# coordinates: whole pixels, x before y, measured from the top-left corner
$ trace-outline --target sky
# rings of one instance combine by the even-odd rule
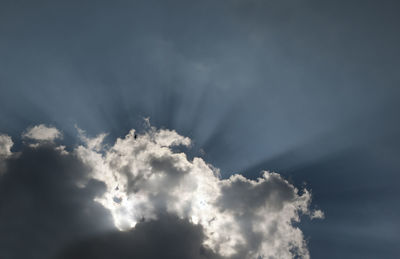
[[[107,258],[118,253],[120,258],[184,258],[399,258],[400,224],[399,188],[400,122],[397,114],[400,109],[400,63],[399,4],[395,1],[320,1],[315,0],[143,1],[52,1],[0,0],[0,258],[73,258]]]

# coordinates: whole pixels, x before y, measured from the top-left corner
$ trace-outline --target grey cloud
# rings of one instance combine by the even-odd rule
[[[294,186],[290,184],[278,174],[274,173],[263,172],[262,176],[255,181],[250,180],[240,175],[234,175],[230,177],[228,181],[224,181],[221,188],[221,194],[217,202],[220,210],[226,210],[230,211],[235,219],[234,221],[239,227],[243,236],[245,236],[245,242],[236,246],[237,253],[232,258],[256,258],[258,255],[252,251],[261,250],[263,245],[270,243],[281,242],[285,243],[286,248],[275,249],[270,247],[274,252],[268,255],[272,258],[289,258],[298,256],[301,258],[308,258],[308,252],[301,238],[286,239],[283,237],[292,231],[289,229],[282,230],[282,225],[280,221],[296,219],[296,215],[284,216],[287,213],[284,208],[286,204],[295,204],[298,199],[298,191]],[[269,220],[268,227],[263,229],[260,225]],[[318,215],[322,218],[324,213],[317,211]],[[278,218],[273,214],[283,214]],[[293,231],[293,236],[300,234]],[[293,254],[287,253],[292,250]],[[286,249],[288,251],[281,251]]]
[[[161,258],[170,259],[222,259],[222,258],[203,246],[204,233],[201,226],[192,224],[187,220],[180,219],[175,216],[169,215],[162,215],[158,220],[144,221],[137,224],[134,229],[124,232],[115,232],[107,233],[88,239],[77,242],[61,252],[57,259],[84,259],[91,258],[102,259],[117,258],[121,259],[136,258],[157,259]]]
[[[263,178],[259,178],[258,182],[251,181],[240,175],[235,175],[230,177],[230,181],[221,186],[221,197],[218,201],[219,207],[223,209],[227,209],[239,213],[246,213],[247,210],[252,211],[267,205],[269,210],[274,210],[278,211],[281,210],[285,203],[293,201],[296,197],[297,190],[279,175],[277,174],[263,174]]]
[[[80,238],[98,233],[113,228],[111,217],[107,210],[93,200],[97,196],[102,194],[105,190],[105,185],[99,181],[86,179],[88,170],[75,155],[63,153],[55,149],[54,145],[43,145],[35,148],[26,147],[16,156],[11,157],[6,160],[6,170],[0,178],[0,258],[27,258],[38,259],[49,258],[66,244]],[[87,182],[86,187],[78,187],[77,183],[81,181]]]

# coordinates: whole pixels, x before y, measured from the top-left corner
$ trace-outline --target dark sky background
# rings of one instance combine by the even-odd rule
[[[396,1],[323,1],[317,0],[143,1],[44,1],[0,0],[0,132],[10,134],[16,142],[24,128],[41,123],[51,124],[63,131],[65,143],[76,143],[76,124],[90,135],[109,131],[109,139],[125,135],[130,128],[142,128],[144,117],[149,117],[152,125],[176,130],[194,140],[193,155],[203,155],[204,159],[220,169],[224,178],[237,171],[254,179],[262,169],[273,170],[285,176],[298,186],[304,184],[312,190],[314,204],[325,212],[325,220],[305,221],[301,226],[308,239],[311,258],[398,258],[400,254],[400,189],[398,185],[400,178],[400,123],[398,113],[400,109],[400,32],[400,4]]]

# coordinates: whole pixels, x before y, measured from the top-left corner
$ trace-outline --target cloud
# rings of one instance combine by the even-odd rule
[[[40,124],[27,129],[28,130],[24,133],[23,133],[22,137],[25,138],[38,141],[40,142],[43,141],[54,141],[54,140],[62,137],[61,133],[57,128],[53,127],[49,127],[43,124]]]
[[[41,145],[34,148],[28,146],[23,148],[19,154],[6,159],[5,171],[0,177],[0,258],[29,258],[36,259],[51,258],[53,254],[62,249],[65,245],[78,239],[98,234],[113,228],[111,215],[103,206],[94,201],[95,197],[105,190],[105,184],[87,177],[88,168],[73,154],[67,154],[59,150],[53,145]],[[78,183],[83,181],[87,182],[84,187],[79,187]]]
[[[12,155],[11,149],[13,145],[13,142],[10,136],[2,134],[0,134],[0,176],[5,170],[5,159]]]
[[[243,259],[266,258],[310,258],[302,231],[293,223],[299,222],[301,214],[306,214],[313,218],[323,217],[323,212],[310,210],[311,196],[307,190],[300,191],[276,173],[264,171],[258,179],[250,180],[238,174],[222,180],[217,169],[200,158],[189,159],[177,146],[190,146],[191,140],[172,130],[149,128],[141,134],[132,129],[124,138],[119,138],[111,145],[102,144],[106,133],[90,139],[82,130],[78,132],[83,143],[70,152],[50,141],[36,147],[26,146],[18,155],[6,158],[6,171],[0,179],[0,257],[8,258],[16,253],[16,258],[45,258],[58,252],[60,258],[106,258],[109,254],[124,258],[210,258]],[[19,236],[29,239],[26,249],[19,250],[20,244],[27,242]],[[39,125],[30,129],[24,135],[35,129],[50,129]]]
[[[0,157],[6,157],[10,155],[11,155],[11,147],[13,146],[13,142],[10,136],[2,134],[0,134]]]
[[[300,191],[284,179],[278,174],[264,171],[261,177],[256,180],[247,179],[241,175],[234,175],[227,179],[221,179],[218,170],[200,158],[188,159],[185,153],[176,151],[173,147],[177,145],[190,145],[190,140],[181,136],[174,131],[151,128],[146,133],[139,134],[132,130],[123,138],[118,138],[114,144],[101,153],[86,146],[79,146],[76,151],[79,157],[92,169],[91,174],[93,178],[106,183],[107,191],[96,200],[111,211],[116,226],[123,231],[132,228],[142,220],[158,220],[160,215],[171,214],[202,226],[205,236],[203,245],[223,257],[236,258],[293,258],[297,256],[308,259],[309,253],[301,230],[294,226],[292,222],[299,222],[299,214],[308,214],[314,217],[322,217],[323,212],[310,210],[311,194],[306,190]]]
[[[162,258],[185,259],[215,259],[222,258],[203,246],[204,233],[201,226],[193,224],[187,220],[170,215],[163,215],[158,221],[147,221],[139,222],[134,229],[124,232],[114,232],[108,233],[73,244],[58,255],[57,259],[81,259],[91,258],[102,259],[117,258],[122,259],[135,258],[158,259]]]

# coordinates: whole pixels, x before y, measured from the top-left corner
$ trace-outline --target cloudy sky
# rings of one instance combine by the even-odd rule
[[[397,185],[400,179],[400,101],[400,36],[398,32],[400,4],[396,1],[246,0],[208,1],[149,0],[143,1],[54,1],[0,0],[0,258],[180,258],[264,259],[271,258],[398,258],[400,254],[400,190]]]

